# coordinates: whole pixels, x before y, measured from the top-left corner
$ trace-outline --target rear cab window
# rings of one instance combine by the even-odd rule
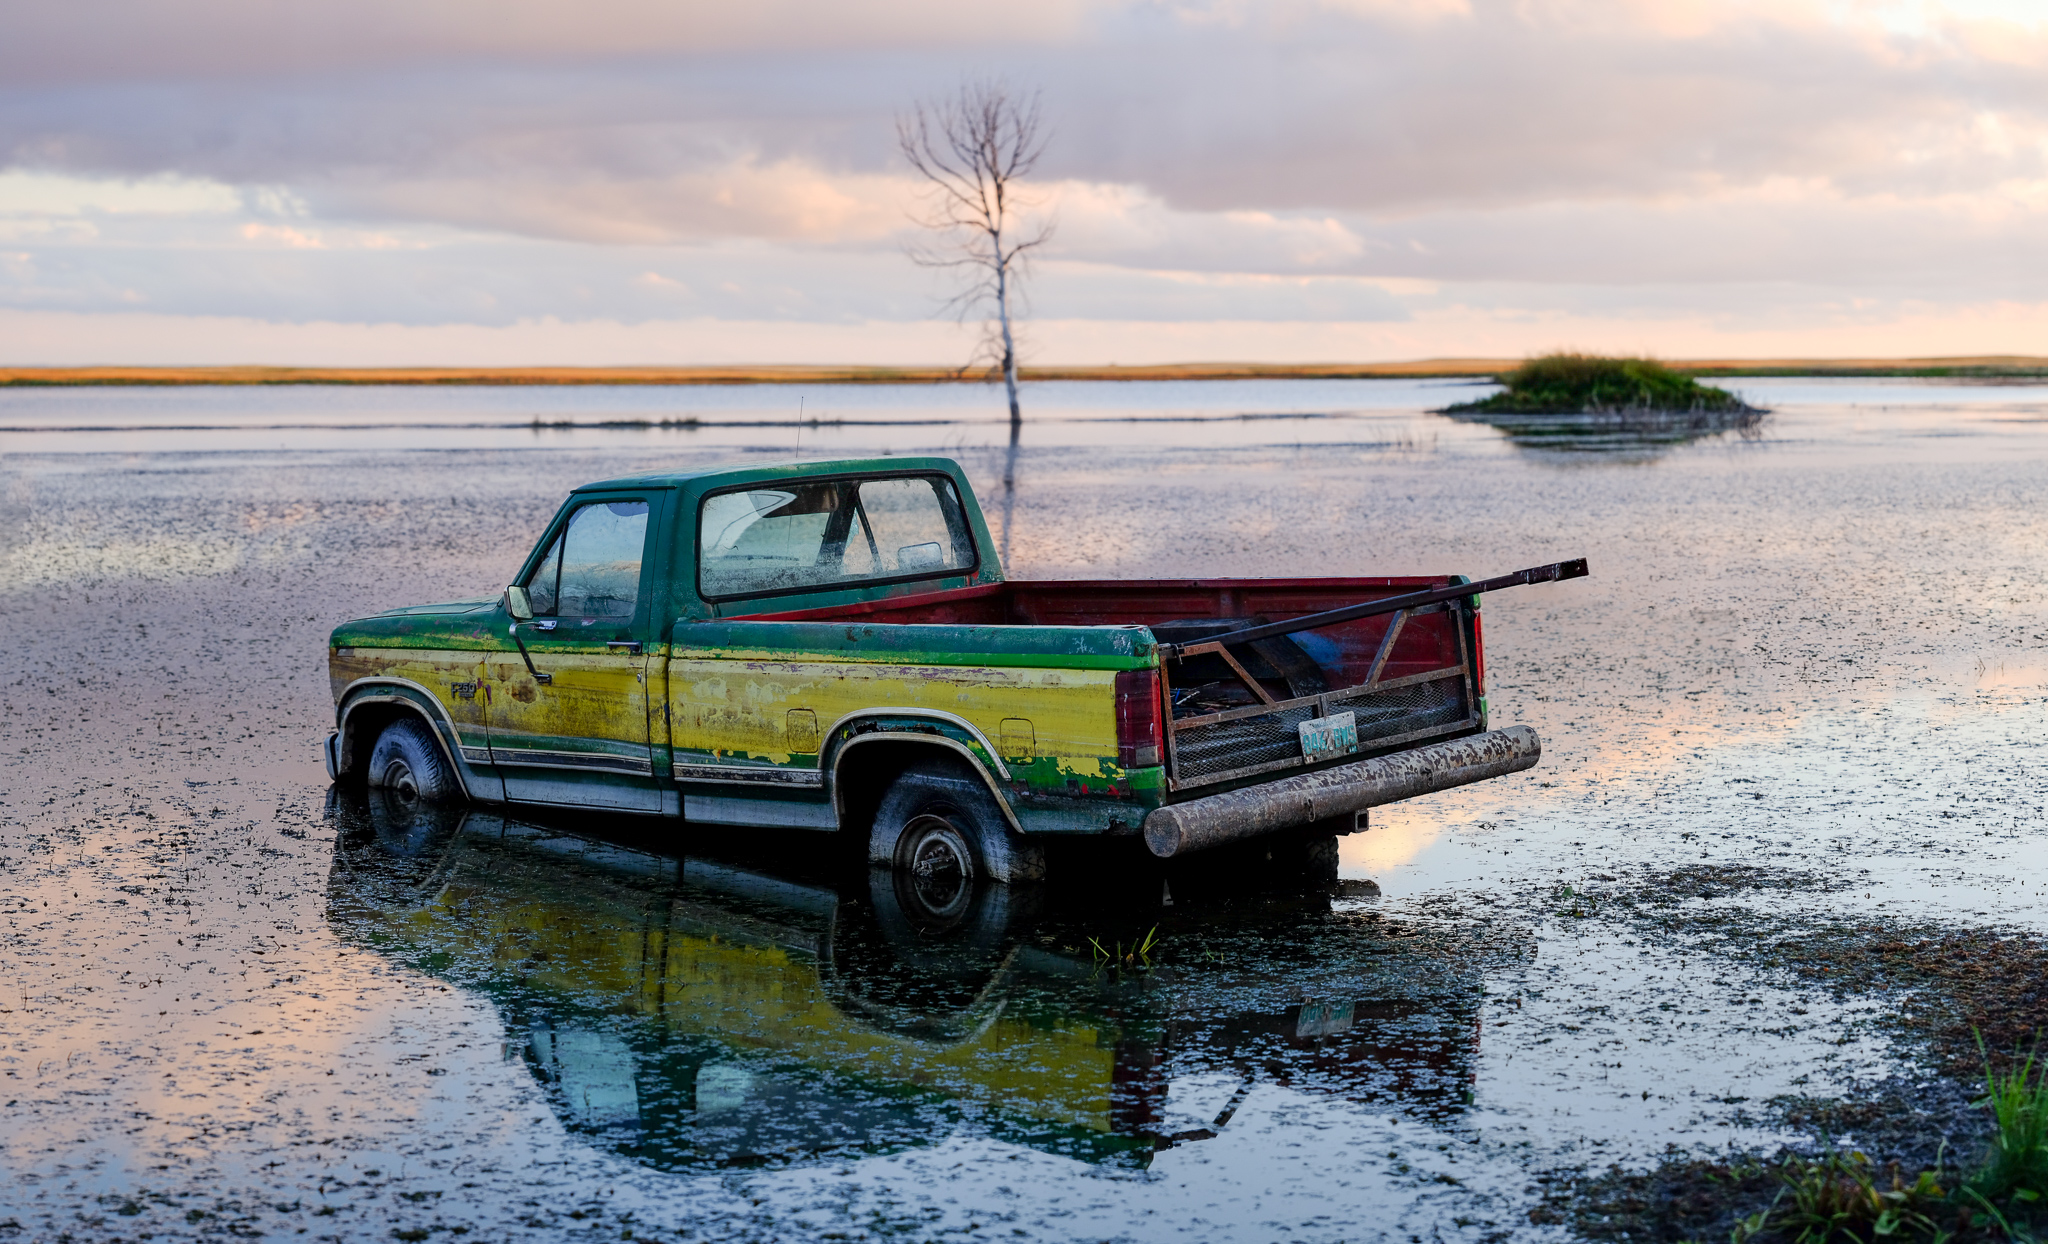
[[[780,481],[716,492],[702,501],[698,526],[698,587],[703,599],[715,601],[972,574],[979,559],[954,481],[942,474],[920,474],[876,478]]]

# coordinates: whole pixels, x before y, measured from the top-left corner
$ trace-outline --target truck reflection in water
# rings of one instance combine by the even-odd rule
[[[1099,1162],[1142,1166],[1157,1149],[1214,1136],[1253,1085],[1286,1085],[1453,1124],[1470,1098],[1477,1052],[1480,968],[1494,947],[1399,925],[1321,894],[1277,893],[1188,901],[1161,910],[1157,876],[1145,904],[1121,896],[998,886],[933,893],[888,870],[821,884],[692,856],[663,855],[479,809],[396,809],[377,791],[334,796],[337,841],[328,917],[343,939],[488,996],[503,1014],[509,1045],[530,1066],[567,1128],[652,1167],[697,1169],[907,1149],[966,1132]],[[1217,1086],[1200,1117],[1176,1109],[1168,1078]],[[1122,953],[1156,924],[1153,964],[1108,962],[1090,941]]]

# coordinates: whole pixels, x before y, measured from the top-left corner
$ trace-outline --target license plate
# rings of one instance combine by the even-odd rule
[[[1310,761],[1318,761],[1355,753],[1359,749],[1354,711],[1348,711],[1325,717],[1300,722],[1299,731],[1304,757]]]
[[[1338,1003],[1304,1003],[1296,1014],[1296,1037],[1313,1037],[1333,1035],[1349,1031],[1354,1024],[1354,1002]]]

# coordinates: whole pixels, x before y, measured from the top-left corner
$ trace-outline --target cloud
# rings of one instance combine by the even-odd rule
[[[240,233],[243,238],[255,241],[274,240],[286,246],[302,249],[327,249],[327,244],[318,236],[285,226],[250,223],[242,226]]]
[[[1065,256],[1144,267],[1214,267],[1216,258],[1227,255],[1233,271],[1345,271],[1366,254],[1367,245],[1346,223],[1328,215],[1285,215],[1246,209],[1213,213],[1179,211],[1157,196],[1127,185],[1070,182],[1042,188],[1040,209],[1027,215],[1057,222],[1057,253]]]
[[[913,100],[981,76],[1042,88],[1053,135],[1033,209],[1059,229],[1031,286],[1037,313],[1070,322],[1415,324],[1448,314],[1643,316],[1674,323],[1739,311],[1785,325],[1844,306],[2020,305],[2048,259],[2048,28],[2036,5],[1978,0],[1059,0],[1043,5],[897,0],[856,7],[790,0],[727,7],[652,0],[449,0],[445,3],[114,0],[98,7],[28,6],[0,47],[0,189],[0,306],[408,325],[663,321],[691,317],[818,325],[917,321],[947,293],[901,256],[917,188],[894,155],[892,119]]]
[[[11,217],[75,218],[89,213],[128,216],[175,216],[233,214],[243,206],[242,196],[232,187],[213,181],[162,175],[135,180],[115,180],[77,177],[17,170],[0,170],[0,215]]]
[[[1179,208],[1351,209],[1386,214],[1588,200],[1642,201],[1717,192],[1791,175],[1854,191],[1931,192],[1980,188],[2040,173],[2048,122],[2048,77],[1974,56],[1944,38],[1905,39],[1873,25],[1827,21],[1798,4],[1671,33],[1661,10],[1628,5],[1515,5],[1487,2],[1471,21],[1418,26],[1357,21],[1326,13],[1282,29],[1239,31],[1226,51],[1206,29],[1140,28],[1153,52],[1125,63],[1112,51],[1090,49],[1099,72],[1081,75],[1077,105],[1092,121],[1065,160],[1083,162],[1083,175],[1143,184]],[[1987,119],[2018,142],[1988,141]]]
[[[615,244],[663,244],[729,238],[750,238],[849,244],[885,239],[904,229],[909,183],[882,175],[832,176],[807,163],[787,159],[769,165],[743,158],[718,167],[664,175],[649,169],[644,176],[597,168],[567,179],[546,157],[523,162],[516,152],[500,149],[429,176],[325,186],[309,192],[315,208],[354,218],[419,220],[540,237]]]
[[[878,321],[809,326],[780,321],[695,318],[626,323],[614,320],[523,320],[504,325],[461,323],[422,327],[349,321],[284,324],[240,316],[24,312],[0,308],[0,365],[144,365],[473,366],[770,363],[956,363],[969,353],[971,332],[943,322]],[[1547,307],[1453,306],[1407,321],[1164,321],[1048,319],[1034,322],[1027,362],[1143,364],[1200,360],[1332,362],[1440,357],[1508,357],[1567,346],[1646,352],[1671,357],[1882,357],[2036,353],[2048,330],[2048,303],[1989,303],[1961,313],[1948,306],[1901,305],[1880,318],[1864,318],[1845,308],[1787,323],[1695,314],[1579,314]],[[988,396],[991,413],[1000,410],[999,389]]]
[[[456,223],[479,224],[478,198],[501,185],[500,227],[565,236],[642,236],[651,216],[695,216],[706,229],[737,228],[807,166],[836,177],[894,174],[890,119],[913,99],[985,72],[1044,87],[1056,137],[1046,168],[1054,178],[1142,187],[1193,211],[1391,211],[1699,194],[1797,174],[1857,192],[1950,192],[2041,174],[2048,126],[2048,33],[1988,17],[1921,16],[1909,34],[1871,5],[1473,0],[1458,4],[1289,0],[1247,4],[946,5],[673,7],[623,3],[571,9],[533,3],[345,6],[326,0],[285,7],[221,0],[178,7],[177,30],[161,28],[161,6],[138,6],[126,35],[42,5],[0,50],[0,148],[25,165],[129,176],[169,173],[318,188],[333,204]],[[823,202],[766,213],[763,230],[814,230],[846,207]],[[586,182],[585,199],[556,211],[520,211],[528,191]],[[148,49],[149,64],[128,66],[122,49]]]
[[[1056,43],[1073,37],[1091,7],[1077,0],[1043,0],[1023,7],[1004,0],[872,0],[855,6],[802,0],[750,0],[748,4],[681,3],[676,0],[589,0],[570,6],[551,0],[316,0],[286,5],[264,0],[187,0],[174,6],[150,0],[103,0],[90,6],[30,5],[9,12],[9,38],[0,44],[0,80],[21,84],[129,82],[156,79],[220,81],[340,73],[380,73],[396,67],[548,63],[556,66],[626,59],[756,53],[939,51],[1002,44]]]

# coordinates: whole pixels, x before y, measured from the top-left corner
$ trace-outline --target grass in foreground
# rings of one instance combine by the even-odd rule
[[[1557,1171],[1531,1221],[1570,1226],[1587,1239],[1647,1244],[1733,1239],[1750,1244],[2048,1239],[2048,1069],[2040,1039],[2048,1029],[2048,939],[2022,932],[1881,921],[1820,924],[1760,915],[1756,904],[1696,901],[1784,891],[1823,893],[1849,885],[1843,879],[1760,867],[1704,865],[1546,891],[1544,907],[1580,918],[1623,918],[1667,935],[1721,934],[1744,948],[1735,957],[1841,999],[1887,998],[1874,1026],[1921,1052],[1935,1076],[1872,1086],[1877,1095],[1843,1100],[1778,1099],[1772,1112],[1780,1127],[1810,1135],[1856,1137],[1857,1144],[1814,1152],[1671,1159],[1645,1171]]]
[[[1994,1132],[1975,1172],[1952,1183],[1940,1166],[1923,1170],[1909,1183],[1896,1165],[1880,1170],[1864,1153],[1829,1151],[1817,1158],[1787,1158],[1778,1174],[1783,1186],[1770,1206],[1737,1222],[1730,1244],[1775,1238],[1817,1244],[1840,1240],[1865,1244],[1880,1239],[1920,1241],[2038,1239],[2048,1192],[2048,1073],[2031,1054],[2000,1072],[1986,1056],[1986,1095],[1977,1104],[1992,1111]]]
[[[1962,1191],[2005,1226],[2006,1220],[1997,1207],[2003,1203],[2014,1216],[2030,1221],[2048,1206],[2042,1199],[2048,1192],[2048,1067],[2038,1068],[2035,1053],[2002,1073],[1987,1061],[1986,1094],[1981,1103],[1993,1112],[1994,1132],[1984,1166]]]
[[[1505,390],[1486,398],[1447,407],[1448,414],[1485,414],[1740,415],[1761,413],[1724,389],[1703,384],[1652,359],[1609,357],[1559,352],[1534,358],[1498,377]]]
[[[1917,1171],[1896,1161],[1879,1163],[1860,1151],[1828,1148],[1816,1156],[1790,1154],[1771,1165],[1753,1160],[1676,1162],[1648,1175],[1625,1176],[1618,1172],[1573,1190],[1557,1190],[1530,1217],[1538,1224],[1572,1225],[1587,1238],[1612,1241],[1707,1240],[1726,1230],[1731,1244],[1940,1244],[2042,1239],[2048,1223],[2048,1070],[2035,1057],[2014,1055],[2002,1071],[1987,1054],[1983,1096],[1973,1104],[1990,1111],[1992,1132],[1974,1168],[1947,1169],[1941,1161]]]

